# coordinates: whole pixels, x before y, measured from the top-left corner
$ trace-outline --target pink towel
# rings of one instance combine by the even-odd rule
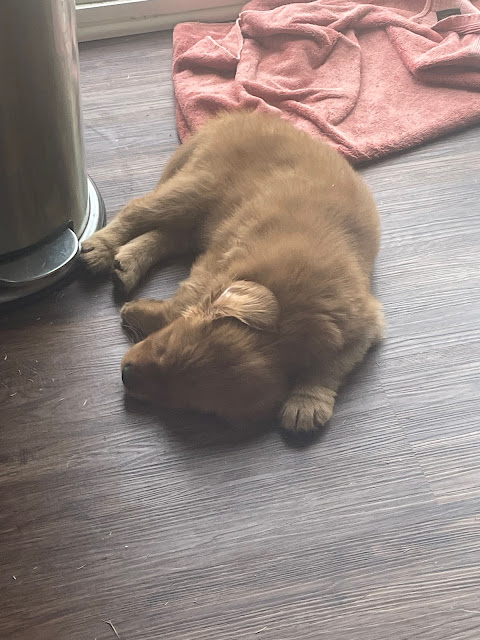
[[[247,4],[234,24],[179,24],[174,31],[174,63],[173,68],[179,135],[183,139],[217,111],[246,107],[279,114],[304,131],[328,141],[354,163],[380,157],[412,146],[455,129],[480,122],[480,0],[388,0],[371,2],[332,0],[253,0]]]

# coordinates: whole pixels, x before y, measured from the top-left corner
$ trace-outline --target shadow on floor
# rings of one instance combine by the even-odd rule
[[[213,416],[203,415],[192,412],[167,410],[158,408],[135,399],[125,396],[124,402],[127,413],[153,418],[158,427],[166,430],[170,436],[184,446],[190,448],[227,449],[246,443],[259,443],[266,439],[273,432],[277,431],[286,445],[292,448],[299,449],[305,448],[318,442],[324,435],[328,429],[328,425],[314,433],[304,434],[289,433],[281,430],[275,421],[268,423],[247,423],[233,426]]]

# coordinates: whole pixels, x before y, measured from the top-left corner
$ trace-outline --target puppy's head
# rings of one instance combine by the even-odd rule
[[[271,416],[285,395],[286,384],[275,347],[275,334],[279,312],[277,300],[270,290],[253,282],[237,281],[216,295],[191,308],[167,327],[151,335],[128,351],[122,362],[122,376],[127,392],[134,396],[149,400],[164,407],[193,410],[215,414],[228,420],[259,419]]]

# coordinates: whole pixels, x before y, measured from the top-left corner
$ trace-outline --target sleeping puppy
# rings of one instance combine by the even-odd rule
[[[83,244],[83,260],[92,272],[112,272],[117,286],[127,296],[155,263],[190,252],[198,255],[191,272],[174,297],[167,300],[137,300],[123,305],[122,321],[142,340],[127,352],[122,363],[122,378],[128,393],[166,407],[213,413],[231,422],[269,419],[278,414],[284,429],[309,432],[330,420],[337,392],[343,380],[375,341],[381,339],[383,324],[381,305],[370,291],[370,277],[379,246],[380,231],[379,218],[373,199],[362,179],[337,152],[276,117],[246,111],[214,117],[175,152],[156,188],[149,195],[132,200],[110,224]]]

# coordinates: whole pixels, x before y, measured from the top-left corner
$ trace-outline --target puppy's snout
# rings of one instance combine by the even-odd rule
[[[125,386],[130,389],[133,388],[138,380],[138,375],[136,371],[136,367],[129,363],[128,363],[123,366],[122,373],[122,381]]]

